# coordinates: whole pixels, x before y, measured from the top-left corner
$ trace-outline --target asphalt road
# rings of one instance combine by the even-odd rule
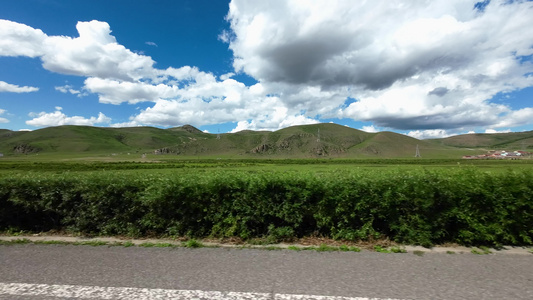
[[[332,297],[298,297],[290,295],[336,296],[387,299],[533,299],[533,255],[426,254],[422,256],[410,254],[390,254],[370,252],[330,252],[209,248],[194,249],[180,248],[156,248],[25,244],[21,245],[0,245],[0,299],[62,299],[67,298],[114,299],[141,298],[220,299],[336,299]]]

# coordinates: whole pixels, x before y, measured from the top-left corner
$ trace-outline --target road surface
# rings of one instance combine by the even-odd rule
[[[212,248],[191,249],[185,248],[159,248],[25,244],[21,245],[0,245],[0,299],[261,299],[432,299],[533,299],[533,255],[426,254],[419,257],[411,253],[401,254],[366,252],[330,252]]]

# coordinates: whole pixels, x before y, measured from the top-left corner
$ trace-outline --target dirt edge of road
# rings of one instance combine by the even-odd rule
[[[37,234],[33,235],[0,235],[0,244],[21,244],[25,243],[44,244],[66,244],[100,246],[132,246],[155,247],[178,247],[199,248],[203,247],[222,248],[234,248],[276,250],[311,250],[327,252],[328,251],[350,251],[354,252],[367,251],[390,253],[411,253],[416,255],[433,254],[462,254],[485,255],[531,255],[533,258],[533,247],[527,247],[505,246],[497,249],[484,247],[469,247],[457,245],[443,245],[426,248],[421,246],[405,245],[401,245],[385,241],[380,242],[346,245],[335,241],[331,242],[319,239],[315,240],[301,240],[294,243],[256,244],[231,240],[201,239],[197,240],[177,239],[164,239],[158,238],[136,239],[121,237],[85,237],[61,235],[46,235]]]

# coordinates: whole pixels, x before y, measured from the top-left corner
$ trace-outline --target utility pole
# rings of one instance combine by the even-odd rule
[[[218,132],[217,137],[216,139],[220,139],[220,131],[218,128]]]
[[[320,131],[318,128],[317,138],[317,142],[320,142]]]
[[[417,158],[421,157],[418,143],[416,146],[415,158]]]
[[[421,157],[419,149],[419,145],[417,143],[416,148],[415,158],[419,158]]]

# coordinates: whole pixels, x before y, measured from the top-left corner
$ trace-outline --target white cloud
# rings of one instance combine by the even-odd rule
[[[229,73],[227,73],[219,76],[220,80],[224,81],[225,80],[229,79],[235,75],[235,73],[231,72]]]
[[[153,79],[158,81],[156,82],[166,81],[170,77],[178,81],[185,81],[192,80],[204,73],[199,71],[198,67],[183,66],[185,67],[176,68],[170,67],[164,70],[155,70],[156,74],[159,80]]]
[[[68,125],[82,125],[91,126],[97,124],[106,124],[110,123],[111,119],[100,112],[98,117],[94,117],[86,118],[79,116],[74,116],[70,117],[61,112],[62,108],[60,107],[56,107],[56,111],[49,113],[44,112],[36,113],[30,113],[29,116],[34,118],[25,122],[27,123],[25,124],[37,127],[53,126]]]
[[[512,131],[510,129],[498,131],[493,129],[487,129],[486,128],[485,133],[491,134],[498,133],[507,133]]]
[[[108,23],[96,21],[80,22],[76,25],[80,37],[75,38],[60,36],[52,36],[47,38],[44,43],[44,55],[40,56],[43,62],[43,67],[51,71],[64,74],[92,77],[116,79],[130,81],[139,79],[151,73],[154,62],[150,57],[137,54],[127,49],[123,46],[117,43],[115,37],[110,35],[111,31]]]
[[[161,98],[176,97],[178,88],[175,86],[171,86],[163,84],[156,85],[140,82],[119,81],[111,79],[104,79],[93,77],[85,79],[85,87],[88,91],[99,94],[99,99],[101,103],[115,104],[119,104],[123,102],[127,102],[132,104],[145,101],[155,101]]]
[[[482,10],[474,9],[477,0],[393,1],[382,0],[370,1],[285,0],[259,1],[232,0],[227,18],[231,27],[218,38],[227,43],[234,54],[234,72],[218,76],[191,66],[156,69],[151,57],[131,51],[119,43],[112,33],[108,23],[96,21],[77,23],[78,37],[48,36],[41,31],[16,22],[4,21],[0,25],[0,55],[40,57],[46,69],[55,72],[86,77],[83,89],[75,89],[70,86],[56,87],[58,91],[79,95],[84,91],[97,94],[101,103],[111,104],[152,102],[151,106],[141,110],[122,125],[132,126],[143,125],[170,126],[189,124],[197,126],[237,121],[236,129],[273,130],[292,125],[313,123],[325,118],[349,118],[373,123],[366,130],[387,128],[412,131],[408,134],[422,138],[443,136],[459,130],[467,131],[479,128],[508,128],[532,124],[533,107],[517,109],[491,101],[493,97],[533,86],[533,62],[523,58],[533,54],[533,32],[531,25],[532,1],[493,0]],[[251,76],[259,82],[250,87],[232,78],[241,71]]]
[[[133,121],[128,121],[130,122],[114,123],[113,123],[108,126],[117,128],[134,127],[139,127],[143,125]]]
[[[4,92],[21,93],[35,92],[39,90],[37,87],[23,86],[22,87],[17,85],[7,83],[3,81],[0,81],[0,92]]]
[[[111,127],[119,128],[132,127],[139,127],[144,125],[138,123],[134,121],[128,121],[130,122],[114,123],[108,125]]]
[[[478,0],[414,1],[369,1],[357,2],[346,0],[332,2],[327,0],[305,1],[268,1],[252,4],[243,0],[232,0],[228,17],[233,32],[226,32],[221,39],[228,42],[235,55],[234,65],[237,71],[243,71],[260,81],[264,85],[285,84],[284,96],[280,100],[292,109],[295,104],[285,95],[304,87],[322,92],[337,93],[339,97],[325,97],[320,100],[300,98],[299,107],[326,107],[323,113],[333,106],[339,107],[335,116],[373,122],[379,126],[400,129],[448,129],[494,125],[501,126],[512,121],[517,112],[506,106],[489,102],[494,95],[533,86],[533,63],[520,57],[533,54],[533,32],[530,28],[533,2],[493,0],[482,11],[473,9]],[[355,103],[343,107],[346,97],[356,99]]]
[[[523,126],[521,125],[531,124],[533,117],[533,108],[529,107],[514,111],[510,111],[497,123],[492,126],[496,128],[509,127]]]
[[[73,88],[73,86],[69,85],[65,85],[63,86],[58,86],[54,87],[55,89],[56,90],[62,93],[69,93],[78,97],[80,97],[87,96],[88,94],[79,90]]]
[[[163,99],[157,100],[154,106],[141,111],[133,120],[140,124],[171,126],[190,124],[197,126],[220,123],[231,122],[237,118],[248,119],[253,119],[265,116],[275,111],[278,100],[274,98],[266,98],[248,99],[251,101],[243,102],[239,93],[235,93],[236,98],[231,92],[225,97],[212,97],[207,100],[199,97],[189,98],[182,100],[167,100]]]
[[[145,43],[145,44],[151,46],[158,47],[158,45],[154,42],[148,41],[146,42]]]
[[[430,139],[443,138],[455,135],[450,133],[445,130],[439,129],[435,129],[437,130],[421,130],[411,131],[406,134],[409,136],[418,139]]]
[[[9,123],[9,120],[5,118],[1,117],[0,118],[0,123]],[[0,109],[0,115],[4,115],[2,114],[6,113],[6,110],[2,109]]]
[[[282,108],[276,111],[272,117],[257,118],[250,121],[239,121],[236,127],[230,132],[238,132],[244,130],[264,130],[273,131],[281,129],[286,127],[298,125],[314,124],[319,123],[319,121],[308,118],[302,115],[287,115],[287,110]]]
[[[502,1],[492,1],[482,14],[473,9],[476,1],[452,0],[427,2],[421,1],[387,1],[355,2],[348,0],[332,1],[322,0],[308,2],[295,0],[289,1],[269,1],[251,4],[244,0],[232,0],[228,15],[235,37],[229,44],[235,55],[235,67],[262,81],[289,82],[326,87],[340,85],[362,86],[372,90],[386,88],[396,81],[406,79],[425,71],[437,72],[454,67],[464,68],[479,61],[477,55],[504,55],[513,50],[531,54],[531,42],[523,40],[523,26],[530,25],[530,15],[531,3],[513,3],[505,6]],[[513,17],[513,26],[507,26],[509,17]],[[490,32],[480,29],[496,25]],[[530,29],[525,35],[531,36]]]
[[[375,133],[380,131],[379,129],[372,125],[368,125],[370,126],[364,126],[360,129],[363,131],[371,133]]]
[[[121,124],[134,126],[139,124],[169,126],[174,126],[189,123],[198,126],[202,125],[247,120],[254,120],[245,126],[255,129],[275,129],[296,124],[305,124],[317,121],[313,118],[300,114],[305,111],[311,114],[329,113],[336,105],[318,103],[320,100],[332,98],[342,101],[343,96],[336,92],[322,91],[312,87],[304,87],[295,90],[283,84],[271,84],[267,86],[260,83],[248,86],[231,78],[235,73],[222,74],[219,78],[210,73],[203,72],[194,67],[186,66],[178,68],[154,69],[151,58],[133,53],[117,43],[111,32],[109,25],[104,21],[78,22],[77,28],[80,36],[76,38],[61,36],[46,37],[42,44],[43,50],[40,56],[43,62],[43,66],[51,71],[88,77],[83,88],[89,92],[98,94],[100,103],[113,104],[147,102],[154,102],[153,106],[143,110],[128,122]],[[56,87],[59,92],[81,95],[81,91],[67,85]],[[305,99],[312,99],[317,102],[315,106],[305,106]],[[281,101],[282,94],[291,107]]]
[[[0,20],[0,56],[20,56],[35,57],[40,56],[44,53],[43,44],[44,40],[48,37],[42,31],[23,24],[18,23],[7,20]]]
[[[48,36],[39,29],[35,29],[23,24],[5,20],[0,20],[0,56],[17,56],[40,57],[45,69],[58,73],[81,76],[107,78],[126,80],[137,80],[152,73],[154,61],[150,57],[137,54],[117,43],[115,37],[111,35],[109,23],[97,21],[80,22],[75,26],[80,36],[75,38],[63,36]]]
[[[351,104],[347,108],[340,112],[340,116],[366,121],[372,121],[379,126],[406,130],[413,129],[446,129],[466,127],[476,127],[496,124],[503,119],[510,119],[512,111],[509,107],[491,103],[486,100],[495,94],[494,86],[487,83],[480,84],[476,90],[478,94],[472,94],[471,88],[463,88],[459,86],[454,90],[443,96],[425,96],[434,89],[429,79],[419,79],[417,85],[407,81],[396,83],[388,90],[373,92],[365,92],[365,97]],[[435,82],[441,78],[433,78]]]

